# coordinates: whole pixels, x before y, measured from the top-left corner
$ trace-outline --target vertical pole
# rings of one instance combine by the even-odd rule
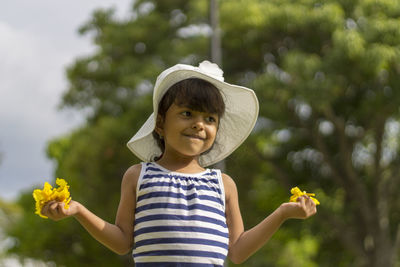
[[[221,31],[219,25],[219,15],[218,0],[210,0],[210,22],[212,30],[211,41],[210,45],[211,55],[211,60],[212,62],[217,64],[221,69],[222,67],[222,60],[221,37]],[[215,167],[219,169],[223,172],[225,171],[225,160],[223,160],[215,164]]]
[[[211,40],[211,61],[215,63],[221,67],[222,69],[222,62],[221,41],[221,31],[219,25],[219,17],[218,0],[210,0],[210,22],[212,31]]]
[[[221,37],[221,31],[219,25],[219,15],[218,0],[210,0],[210,22],[212,31],[210,47],[211,55],[211,61],[217,64],[222,70],[222,60]],[[225,172],[226,167],[225,164],[225,160],[221,160],[221,161],[216,163],[214,168],[217,168],[221,170],[221,172]],[[228,266],[228,260],[226,260],[224,264],[224,266]]]

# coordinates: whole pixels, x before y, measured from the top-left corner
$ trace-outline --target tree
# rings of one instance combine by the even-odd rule
[[[399,153],[398,141],[399,133],[399,113],[398,104],[400,99],[399,80],[399,22],[400,6],[397,1],[326,1],[322,4],[315,1],[269,1],[258,4],[258,15],[248,16],[253,6],[231,5],[231,11],[223,14],[235,14],[221,19],[228,25],[234,20],[245,20],[247,26],[240,29],[251,40],[263,42],[265,46],[249,46],[249,63],[253,60],[255,65],[263,64],[265,71],[259,75],[248,72],[254,77],[253,84],[262,103],[260,112],[261,118],[255,135],[247,145],[249,150],[255,151],[265,164],[274,169],[274,174],[288,190],[295,183],[311,188],[321,188],[318,192],[322,200],[318,222],[319,233],[327,233],[320,242],[320,252],[315,261],[324,266],[337,266],[341,264],[356,266],[392,266],[399,263],[400,228],[399,219],[399,198],[396,192],[400,181],[398,173]],[[229,46],[244,44],[234,36],[225,36],[224,53],[230,54]],[[333,251],[325,252],[333,249],[338,242],[342,247],[340,256],[332,258]]]

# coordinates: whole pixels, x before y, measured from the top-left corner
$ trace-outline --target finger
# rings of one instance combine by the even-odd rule
[[[60,215],[66,216],[67,214],[67,210],[65,208],[65,204],[64,202],[60,202],[58,206],[58,211]]]
[[[54,201],[51,201],[47,203],[42,207],[41,213],[46,216],[47,216],[48,213],[49,215],[49,211],[50,205],[54,203]]]
[[[55,201],[55,202],[50,205],[50,210],[53,211],[57,211],[59,204],[59,203]]]
[[[50,210],[52,212],[53,216],[58,217],[63,214],[63,205],[62,207],[63,202],[56,202],[51,205]]]
[[[62,208],[60,204],[61,203],[57,203],[57,205],[55,209],[55,211],[56,211],[58,215],[62,213]]]
[[[314,201],[308,196],[306,198],[306,204],[307,206],[311,206],[315,205]]]
[[[304,207],[305,207],[306,199],[305,201],[305,196],[304,195],[298,198],[298,202],[300,202],[301,206]]]
[[[57,216],[57,212],[58,214],[57,209],[58,204],[57,202],[53,202],[55,203],[51,203],[49,206],[49,209],[48,210],[50,215],[53,217]]]
[[[307,209],[310,216],[316,213],[316,205],[314,201],[310,198],[310,199],[306,201]]]

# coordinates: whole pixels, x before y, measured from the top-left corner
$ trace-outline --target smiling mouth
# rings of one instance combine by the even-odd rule
[[[183,135],[186,137],[193,139],[201,140],[203,141],[206,139],[204,138],[199,136],[193,135]]]

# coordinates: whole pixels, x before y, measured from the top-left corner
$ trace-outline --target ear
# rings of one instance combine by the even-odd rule
[[[160,114],[158,114],[156,119],[156,123],[155,130],[157,134],[161,137],[164,135],[163,132],[163,126],[164,120]]]

